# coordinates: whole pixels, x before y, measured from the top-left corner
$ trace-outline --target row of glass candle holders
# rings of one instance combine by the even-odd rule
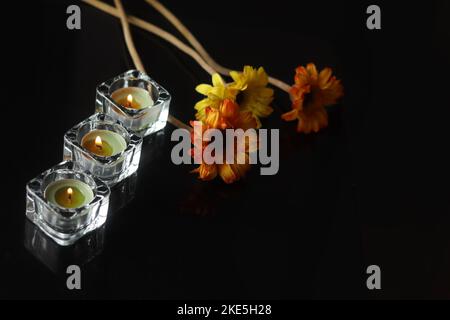
[[[26,187],[26,216],[59,245],[70,245],[88,233],[101,227],[106,221],[109,206],[110,188],[122,181],[137,171],[140,159],[143,138],[165,127],[171,98],[169,93],[144,73],[135,70],[131,70],[97,86],[95,114],[72,128],[64,136],[63,162],[45,171],[29,182]]]

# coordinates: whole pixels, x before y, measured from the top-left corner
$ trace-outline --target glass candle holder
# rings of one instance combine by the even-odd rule
[[[162,129],[166,126],[171,98],[170,93],[144,73],[136,70],[130,70],[120,75],[101,84],[97,87],[96,98],[96,112],[105,114],[123,123],[126,128],[133,131],[139,136],[144,137],[149,135]]]
[[[79,167],[104,181],[108,186],[112,186],[136,172],[138,168],[141,154],[142,142],[142,138],[136,135],[122,126],[120,122],[104,114],[95,114],[71,129],[64,135],[64,149],[63,156],[65,161],[69,160],[75,162]]]
[[[30,181],[26,186],[26,216],[46,234],[57,243],[64,246],[71,245],[86,234],[102,226],[106,220],[109,203],[110,189],[103,181],[84,172],[75,163],[67,161],[59,164],[42,173],[38,176]],[[73,196],[73,200],[79,203],[74,207],[59,199],[62,190],[64,196],[69,197]],[[79,193],[78,198],[86,200],[85,202],[75,198],[77,193]],[[55,186],[59,186],[59,190],[55,190]],[[70,188],[73,193],[69,193]]]

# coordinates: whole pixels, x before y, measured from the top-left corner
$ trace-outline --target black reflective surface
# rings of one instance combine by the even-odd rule
[[[5,47],[18,69],[12,74],[4,104],[23,107],[8,123],[6,162],[0,226],[0,298],[291,298],[450,298],[450,224],[448,155],[448,119],[440,114],[450,105],[447,95],[449,56],[448,2],[382,2],[382,31],[368,31],[365,26],[367,2],[335,2],[279,1],[275,4],[233,1],[220,6],[207,2],[165,2],[198,37],[216,60],[230,67],[239,68],[244,64],[263,65],[269,74],[291,83],[295,66],[313,61],[320,67],[330,66],[345,85],[346,95],[342,103],[330,109],[330,127],[316,135],[297,135],[294,123],[281,122],[280,114],[289,109],[289,98],[277,89],[273,116],[263,122],[264,127],[280,129],[280,172],[274,176],[260,176],[256,166],[242,182],[227,186],[218,180],[208,183],[198,181],[190,172],[195,166],[175,166],[170,159],[172,125],[145,140],[138,175],[113,191],[112,206],[106,227],[69,249],[56,246],[25,219],[25,183],[62,159],[63,133],[94,112],[95,85],[133,67],[123,41],[120,25],[117,20],[81,3],[82,31],[67,31],[65,10],[70,3],[62,1],[45,1],[28,12],[32,15],[17,32],[8,36]],[[158,38],[133,28],[136,44],[149,74],[172,93],[171,113],[186,122],[194,118],[193,105],[202,97],[193,90],[197,84],[210,81],[208,75],[189,58]],[[125,5],[130,12],[174,32],[173,28],[143,1],[131,1]],[[73,263],[82,265],[82,291],[67,291],[65,266]],[[368,291],[366,285],[366,268],[373,264],[380,265],[382,273],[382,291]]]

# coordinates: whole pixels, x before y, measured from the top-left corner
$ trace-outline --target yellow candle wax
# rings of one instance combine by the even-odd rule
[[[94,154],[99,155],[97,156],[107,157],[115,155],[125,150],[127,146],[125,139],[120,135],[118,133],[106,130],[93,130],[86,134],[82,139],[81,143],[82,147]]]
[[[147,90],[137,87],[124,87],[126,88],[121,88],[113,92],[111,96],[116,103],[121,105],[126,108],[133,109],[142,109],[148,107],[153,106],[154,103],[149,92]]]
[[[64,180],[59,180],[52,183],[46,188],[45,192],[45,196],[46,200],[63,208],[70,208],[68,209],[77,208],[83,206],[91,202],[94,198],[92,189],[85,183],[78,180],[72,179],[62,179]]]

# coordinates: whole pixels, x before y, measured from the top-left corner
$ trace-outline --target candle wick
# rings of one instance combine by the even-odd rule
[[[70,204],[72,201],[72,195],[73,191],[72,188],[68,188],[67,190],[68,200]]]
[[[102,150],[102,141],[100,137],[101,136],[97,136],[95,139],[94,143],[98,150]]]
[[[133,97],[130,93],[127,97],[126,102],[126,107],[128,108],[132,108]]]

